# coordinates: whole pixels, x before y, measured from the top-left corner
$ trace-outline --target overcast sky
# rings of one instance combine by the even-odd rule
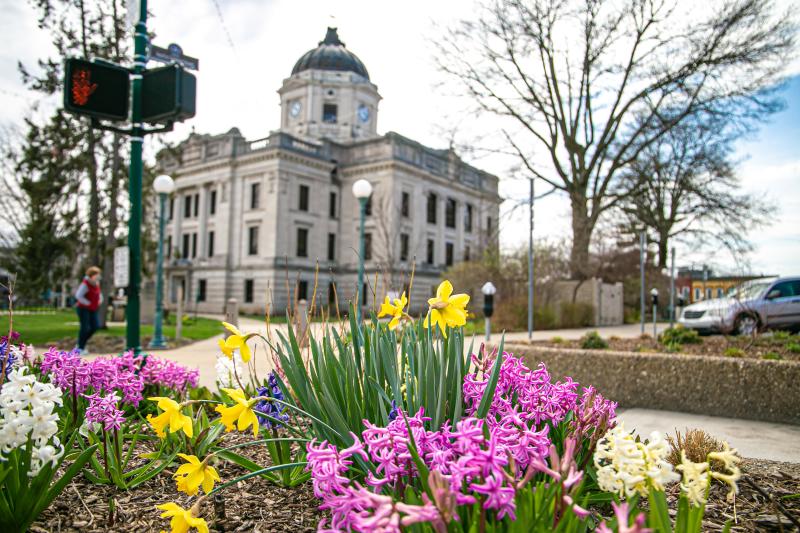
[[[155,44],[165,46],[174,41],[182,46],[186,54],[199,58],[197,116],[177,129],[172,138],[183,139],[191,128],[203,133],[221,133],[235,126],[249,139],[264,137],[279,126],[279,98],[276,92],[298,58],[324,38],[326,26],[335,25],[347,47],[361,58],[383,97],[378,113],[378,132],[395,131],[437,149],[448,146],[448,132],[459,125],[460,104],[436,85],[443,80],[434,65],[430,41],[438,27],[471,15],[473,0],[407,0],[403,2],[280,0],[150,0],[149,29],[157,34]],[[739,145],[740,171],[746,190],[766,196],[777,205],[772,225],[751,235],[757,247],[750,261],[755,271],[800,275],[800,76],[793,77],[784,94],[788,107],[755,137]],[[34,10],[23,0],[0,0],[0,33],[5,37],[0,53],[0,125],[19,124],[36,101],[45,109],[58,104],[56,100],[43,101],[23,88],[16,67],[17,60],[33,67],[37,58],[53,54],[48,35],[37,28]],[[537,203],[535,221],[537,238],[557,239],[569,236],[569,205],[564,197],[551,196]],[[733,260],[724,254],[678,248],[678,264],[709,262],[722,270],[733,270]],[[501,235],[502,246],[511,247],[527,242],[526,219],[522,213],[506,218]],[[500,193],[510,199],[504,208],[525,198],[528,184],[503,179]],[[508,175],[508,162],[496,159],[473,162],[504,178]],[[794,61],[791,73],[800,73],[800,62]],[[458,131],[463,139],[479,132]]]

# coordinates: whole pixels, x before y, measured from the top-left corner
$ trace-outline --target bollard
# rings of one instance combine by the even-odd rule
[[[224,311],[225,315],[225,322],[226,322],[235,326],[238,327],[238,301],[234,298],[229,298],[226,302]],[[224,329],[224,338],[228,339],[226,338],[232,334],[227,329]]]
[[[297,302],[295,311],[296,331],[296,337],[300,343],[302,349],[307,343],[308,313],[307,306],[307,302],[304,298]]]

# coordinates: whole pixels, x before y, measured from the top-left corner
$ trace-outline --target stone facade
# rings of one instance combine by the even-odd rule
[[[412,310],[420,310],[449,264],[480,254],[486,247],[496,246],[500,201],[497,177],[466,164],[451,150],[434,150],[393,132],[377,135],[377,107],[380,97],[359,61],[359,73],[340,70],[349,63],[332,64],[339,70],[302,69],[292,74],[279,91],[282,107],[281,128],[262,139],[247,141],[236,128],[218,136],[193,134],[175,149],[159,155],[160,168],[174,177],[177,188],[171,200],[168,227],[167,306],[174,305],[181,284],[190,310],[220,313],[227,298],[236,298],[244,312],[283,314],[292,301],[316,297],[317,306],[330,307],[336,300],[343,311],[357,292],[359,206],[350,189],[357,179],[368,179],[373,187],[365,228],[368,243],[365,260],[366,286],[363,303],[370,307],[389,292],[407,290],[413,265]],[[319,48],[328,53],[345,49],[331,29]]]

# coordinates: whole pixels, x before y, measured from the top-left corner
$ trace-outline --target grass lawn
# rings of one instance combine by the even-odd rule
[[[74,310],[62,310],[47,314],[14,314],[13,323],[14,330],[20,332],[22,341],[37,346],[44,346],[52,342],[71,337],[77,338],[79,324],[77,315]],[[182,334],[185,339],[200,340],[222,333],[222,326],[215,320],[199,317],[189,319],[183,326]],[[98,331],[95,335],[103,335],[125,337],[125,325],[114,325],[105,330]],[[175,333],[174,316],[171,316],[164,326],[164,334],[169,338],[174,338]],[[0,319],[0,334],[6,334],[9,326],[8,317],[5,313]],[[143,337],[152,335],[153,325],[143,324],[140,331]]]

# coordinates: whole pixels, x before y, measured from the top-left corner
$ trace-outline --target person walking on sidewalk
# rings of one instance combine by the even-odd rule
[[[98,311],[103,299],[100,286],[100,279],[101,269],[96,266],[93,266],[87,269],[86,274],[75,293],[75,297],[77,301],[76,308],[80,323],[77,348],[81,355],[88,355],[86,348],[86,344],[91,337],[99,328],[100,324]]]

